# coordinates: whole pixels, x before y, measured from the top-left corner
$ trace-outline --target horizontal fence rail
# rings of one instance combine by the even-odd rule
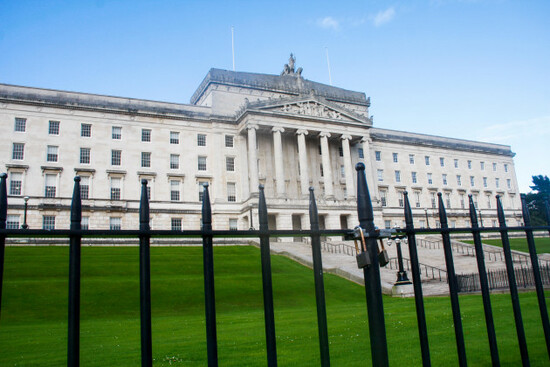
[[[449,228],[445,208],[440,193],[438,203],[440,228],[415,229],[408,194],[404,191],[404,210],[405,228],[390,231],[378,230],[374,225],[374,214],[365,175],[365,166],[360,162],[357,167],[357,208],[359,223],[359,231],[349,229],[321,230],[314,191],[310,189],[309,215],[310,230],[270,230],[268,224],[268,211],[262,185],[260,186],[258,200],[259,230],[216,230],[212,228],[212,214],[208,186],[204,185],[201,228],[196,230],[151,230],[147,181],[142,181],[139,220],[139,227],[131,230],[81,229],[82,207],[80,197],[80,179],[75,177],[69,229],[6,229],[8,204],[7,199],[6,174],[0,174],[0,323],[6,237],[15,242],[19,239],[68,239],[69,250],[68,325],[67,366],[78,366],[80,357],[80,249],[84,240],[100,238],[122,238],[130,241],[139,240],[141,366],[152,366],[153,356],[151,328],[150,247],[152,242],[174,239],[183,241],[200,239],[202,243],[203,257],[207,358],[209,366],[218,366],[218,349],[216,319],[213,254],[215,241],[226,238],[237,239],[259,238],[262,280],[267,366],[277,366],[276,326],[274,316],[270,239],[274,237],[308,237],[312,250],[320,360],[322,366],[330,366],[329,342],[322,263],[322,251],[360,256],[365,262],[362,268],[364,279],[372,366],[389,366],[380,271],[380,263],[378,241],[383,238],[406,238],[409,250],[409,259],[403,258],[399,247],[398,258],[389,259],[389,269],[411,270],[421,354],[423,366],[431,366],[431,360],[422,286],[422,278],[448,282],[459,365],[466,366],[466,352],[458,292],[481,290],[490,352],[494,367],[500,364],[489,290],[505,287],[510,291],[520,355],[524,366],[530,365],[518,296],[518,287],[535,286],[548,355],[550,356],[550,328],[543,286],[550,284],[550,274],[548,262],[539,263],[532,231],[539,230],[550,231],[550,225],[532,227],[524,196],[521,197],[524,226],[507,227],[500,198],[496,197],[499,226],[495,228],[482,228],[478,225],[476,208],[470,195],[469,202],[471,228]],[[491,261],[492,252],[484,249],[481,240],[481,232],[499,233],[503,244],[502,257],[506,264],[506,270],[487,270],[485,266],[486,257]],[[421,263],[416,246],[432,249],[443,249],[447,269],[441,269]],[[474,275],[457,275],[454,267],[453,252],[476,257],[478,272]],[[524,255],[520,261],[511,251],[508,236],[511,232],[524,232],[529,248],[529,263]],[[361,240],[360,250],[350,245],[321,242],[321,237],[342,236],[347,240]],[[470,233],[474,241],[474,247],[458,244],[450,238],[454,233]],[[441,235],[440,241],[417,238],[417,234]]]

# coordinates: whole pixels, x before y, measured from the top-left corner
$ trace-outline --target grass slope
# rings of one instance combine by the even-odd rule
[[[534,239],[536,249],[538,254],[543,253],[550,253],[550,237],[542,237]],[[509,240],[511,249],[524,252],[529,252],[527,241],[525,238],[510,238]],[[486,244],[502,247],[502,243],[500,239],[483,239],[482,242]],[[464,242],[472,244],[474,243],[473,240],[465,240]]]
[[[0,366],[58,366],[66,364],[67,324],[68,247],[7,247],[6,252],[0,333]],[[85,366],[138,366],[140,362],[138,248],[104,247],[84,247],[82,253],[81,362]],[[156,366],[203,366],[207,364],[204,322],[204,305],[201,248],[156,247],[151,249],[152,291],[153,354]],[[219,357],[221,366],[266,366],[260,259],[259,249],[252,247],[215,247],[215,277]],[[272,256],[278,358],[280,366],[316,366],[320,365],[313,277],[312,271],[284,257]],[[369,366],[370,350],[364,288],[338,277],[326,274],[325,279],[331,360],[334,366]],[[384,302],[390,360],[391,365],[421,365],[414,299],[385,298]],[[457,358],[449,297],[425,298],[431,353],[433,365],[457,365]],[[490,359],[481,296],[460,296],[462,314],[469,363],[474,366],[491,365]],[[521,364],[509,295],[492,295],[493,307],[502,366],[515,366]],[[522,293],[520,297],[532,366],[549,365],[535,293]]]

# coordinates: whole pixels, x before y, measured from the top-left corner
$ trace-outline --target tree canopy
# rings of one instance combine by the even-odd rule
[[[534,191],[526,195],[526,200],[530,213],[532,225],[547,225],[550,220],[548,210],[546,206],[548,201],[550,200],[550,179],[545,175],[532,176],[533,185],[529,187]]]

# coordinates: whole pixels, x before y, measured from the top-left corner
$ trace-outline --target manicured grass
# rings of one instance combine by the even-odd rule
[[[60,366],[66,364],[68,247],[7,247],[0,332],[0,366]],[[82,366],[138,366],[140,362],[138,249],[115,247],[83,247],[82,255],[81,362]],[[204,304],[201,248],[169,247],[151,248],[152,264],[153,354],[156,366],[203,366],[207,365],[204,323]],[[220,366],[266,366],[260,259],[259,249],[252,247],[216,247],[214,251],[218,337]],[[272,256],[278,358],[280,366],[319,366],[319,353],[313,275],[311,270],[281,256]],[[363,287],[331,275],[325,275],[325,281],[331,360],[334,366],[369,366],[370,352],[365,295]],[[414,300],[384,297],[390,364],[416,366],[421,364]],[[425,298],[432,362],[436,366],[458,364],[449,297]],[[460,301],[469,363],[473,366],[491,365],[480,295],[460,296]],[[509,294],[494,294],[492,299],[502,366],[516,366],[521,364]],[[520,294],[523,318],[532,366],[549,365],[535,293]]]
[[[535,240],[535,246],[538,253],[550,253],[550,237],[536,237]],[[509,238],[511,249],[524,252],[529,252],[528,246],[526,238]],[[482,242],[486,244],[502,247],[501,239],[483,239]],[[461,241],[472,244],[474,244],[472,240]]]

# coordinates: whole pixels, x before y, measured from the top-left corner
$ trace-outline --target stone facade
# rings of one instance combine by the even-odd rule
[[[520,222],[520,205],[512,151],[506,146],[375,128],[369,114],[370,101],[364,94],[306,80],[298,73],[270,75],[211,69],[187,105],[6,85],[0,84],[0,123],[6,135],[0,149],[0,169],[8,173],[9,226],[22,225],[24,197],[29,196],[28,225],[32,228],[68,228],[74,175],[82,176],[84,225],[91,229],[110,228],[137,229],[141,179],[148,179],[150,190],[152,228],[157,229],[198,229],[200,225],[200,192],[202,183],[209,182],[215,229],[246,228],[258,225],[257,208],[258,184],[264,185],[270,214],[270,227],[280,229],[309,228],[307,194],[310,186],[315,189],[322,227],[332,229],[356,226],[355,198],[356,182],[354,166],[359,161],[366,163],[368,183],[375,206],[375,221],[379,227],[403,226],[402,191],[408,191],[416,226],[437,226],[433,201],[437,192],[442,192],[452,226],[468,225],[468,194],[474,195],[486,227],[496,224],[494,195],[501,195],[511,226]]]

